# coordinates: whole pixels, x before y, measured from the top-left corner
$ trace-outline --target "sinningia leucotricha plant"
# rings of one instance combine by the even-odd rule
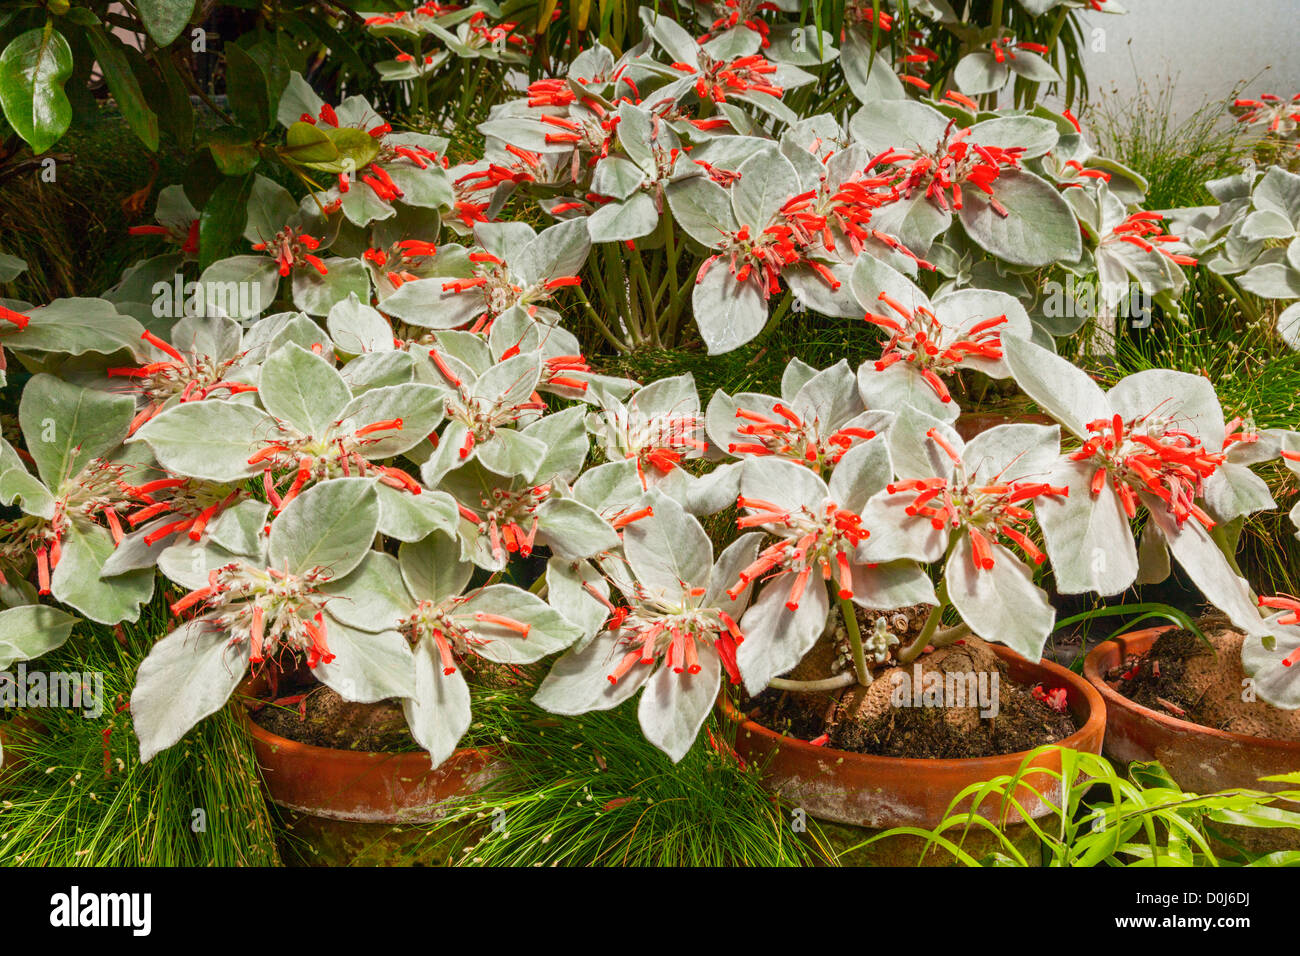
[[[164,188],[149,235],[168,249],[132,266],[103,298],[2,303],[0,345],[32,371],[19,402],[20,440],[0,446],[0,666],[35,657],[67,641],[78,617],[106,625],[136,619],[162,576],[177,624],[144,661],[130,705],[145,760],[224,705],[246,674],[302,666],[349,701],[397,700],[436,765],[452,754],[470,722],[467,674],[476,657],[510,667],[556,657],[536,692],[539,705],[565,715],[614,706],[636,694],[645,735],[675,760],[688,751],[722,684],[801,689],[785,676],[842,615],[853,666],[818,683],[843,687],[971,633],[1037,659],[1056,617],[1034,575],[1049,562],[1060,592],[1111,595],[1168,573],[1171,556],[1248,637],[1242,659],[1266,701],[1300,707],[1300,624],[1294,599],[1254,596],[1232,561],[1235,524],[1275,504],[1252,466],[1274,459],[1300,469],[1300,435],[1226,421],[1207,379],[1158,369],[1128,377],[1106,392],[1051,347],[1072,326],[1044,312],[1038,280],[1067,274],[1130,281],[1170,304],[1196,255],[1258,294],[1286,293],[1300,205],[1293,175],[1277,168],[1211,184],[1219,208],[1143,211],[1141,178],[1095,153],[1070,114],[986,110],[964,92],[924,101],[866,44],[860,16],[840,49],[809,56],[805,34],[720,18],[701,42],[672,21],[647,17],[648,39],[618,58],[599,44],[490,114],[483,156],[452,167],[443,137],[395,130],[360,96],[329,105],[295,74],[276,101],[284,144],[273,149],[309,189],[300,197],[249,170],[236,254],[212,256],[184,189]],[[881,346],[863,366],[788,364],[777,394],[716,392],[705,406],[689,374],[642,384],[595,371],[582,342],[622,351],[697,335],[711,353],[737,348],[774,327],[794,304],[851,321]],[[1059,424],[1002,424],[964,442],[954,428],[973,375],[1009,379]],[[1003,71],[1043,71],[1033,47],[1004,38],[958,70],[959,87],[987,97]],[[796,111],[788,104],[836,56],[861,104],[846,119]],[[444,19],[435,12],[373,24],[390,36],[432,36],[458,56],[477,49],[481,18]],[[860,634],[853,608],[932,607],[920,636],[904,645],[884,629]],[[732,507],[736,533],[715,548],[701,522]],[[384,69],[397,82],[421,66],[400,57]]]

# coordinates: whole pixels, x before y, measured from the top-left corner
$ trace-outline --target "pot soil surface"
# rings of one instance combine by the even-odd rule
[[[972,758],[1020,752],[1062,740],[1080,728],[1068,710],[1058,711],[1034,696],[1034,686],[1017,683],[985,642],[971,636],[958,643],[923,655],[915,665],[877,670],[873,684],[828,693],[806,694],[769,689],[748,702],[748,716],[772,730],[810,741],[827,734],[826,747],[882,756],[921,758]],[[898,706],[893,702],[895,681],[904,675],[913,684],[917,664],[924,683],[926,674],[946,675],[997,674],[997,708],[995,716],[981,716],[981,702],[969,698],[966,706]],[[820,641],[791,674],[791,678],[808,680],[828,676],[843,659],[834,636]],[[864,631],[873,624],[875,615],[858,613]],[[923,685],[913,688],[920,698]]]
[[[1242,700],[1245,676],[1240,657],[1244,634],[1228,626],[1222,618],[1209,618],[1198,623],[1209,642],[1209,646],[1189,630],[1168,631],[1158,638],[1145,656],[1129,655],[1123,664],[1106,673],[1106,681],[1122,695],[1151,710],[1222,731],[1279,740],[1300,740],[1300,710],[1282,710],[1260,700]]]
[[[326,685],[308,682],[306,686],[289,686],[282,680],[279,697],[250,712],[250,718],[261,727],[279,736],[301,743],[334,749],[396,753],[417,751],[421,749],[410,734],[401,705],[397,700],[362,703],[348,701]],[[473,673],[466,676],[473,686],[484,688],[505,688],[532,685],[537,677],[529,668],[515,668],[478,660]],[[472,728],[461,746],[474,746]]]

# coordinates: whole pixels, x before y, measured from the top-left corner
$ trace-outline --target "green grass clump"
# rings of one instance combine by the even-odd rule
[[[1138,95],[1130,99],[1113,98],[1100,101],[1105,104],[1092,116],[1100,142],[1100,152],[1128,166],[1147,179],[1149,186],[1144,208],[1160,209],[1207,204],[1215,202],[1203,185],[1208,181],[1237,173],[1251,150],[1226,112],[1226,101],[1208,101],[1187,118],[1178,120],[1173,101],[1174,83],[1164,84],[1155,89],[1143,82]]]
[[[4,771],[0,783],[0,865],[51,866],[265,866],[279,863],[271,820],[261,790],[249,735],[228,709],[200,723],[183,741],[142,765],[128,710],[116,711],[128,702],[138,666],[155,639],[167,630],[165,603],[157,599],[143,611],[140,622],[122,625],[120,642],[111,628],[81,625],[65,647],[28,665],[29,670],[103,673],[103,715],[90,720],[79,710],[48,708],[23,712],[41,723],[41,729],[6,742]]]
[[[428,846],[466,866],[516,865],[717,866],[797,866],[826,861],[814,820],[802,836],[793,833],[789,816],[760,781],[757,769],[740,765],[730,748],[731,731],[711,716],[692,751],[676,766],[642,736],[631,701],[612,711],[560,719],[537,708],[517,691],[494,691],[475,699],[475,736],[504,743],[505,773],[487,789],[458,802],[446,821],[428,830]]]

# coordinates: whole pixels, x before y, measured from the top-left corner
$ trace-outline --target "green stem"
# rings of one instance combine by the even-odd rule
[[[601,318],[580,286],[574,286],[575,291],[588,317],[593,323],[604,339],[618,351],[625,353],[631,351],[628,345],[616,336]]]
[[[656,346],[660,346],[658,322],[655,315],[654,298],[645,266],[640,250],[634,247],[631,259],[632,273],[641,289],[641,295],[644,306],[643,314],[646,326],[649,330],[649,338],[651,343]]]
[[[769,680],[768,686],[774,689],[786,691],[809,693],[821,692],[845,688],[854,684],[857,680],[853,672],[846,671],[833,677],[824,679],[808,681],[783,678],[773,678]]]
[[[923,625],[922,631],[913,641],[899,651],[897,658],[900,664],[910,664],[920,656],[926,646],[930,644],[942,620],[943,613],[948,604],[946,582],[937,589],[938,602],[932,609]]]
[[[1202,270],[1207,273],[1236,301],[1248,320],[1252,324],[1258,324],[1260,320],[1260,314],[1240,293],[1227,278],[1211,269]]]
[[[873,677],[865,658],[865,653],[855,609],[851,601],[841,597],[839,601],[840,610],[846,627],[853,656],[857,682],[863,687],[871,685]]]

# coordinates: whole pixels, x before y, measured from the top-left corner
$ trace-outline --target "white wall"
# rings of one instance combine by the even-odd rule
[[[1088,29],[1102,29],[1105,50],[1087,50],[1085,63],[1093,97],[1133,97],[1143,80],[1154,89],[1173,83],[1173,112],[1182,118],[1198,109],[1207,99],[1225,100],[1238,90],[1248,96],[1265,91],[1288,97],[1300,91],[1300,0],[1120,0],[1130,11],[1122,15],[1108,15],[1089,11],[1084,16],[1086,40]]]

